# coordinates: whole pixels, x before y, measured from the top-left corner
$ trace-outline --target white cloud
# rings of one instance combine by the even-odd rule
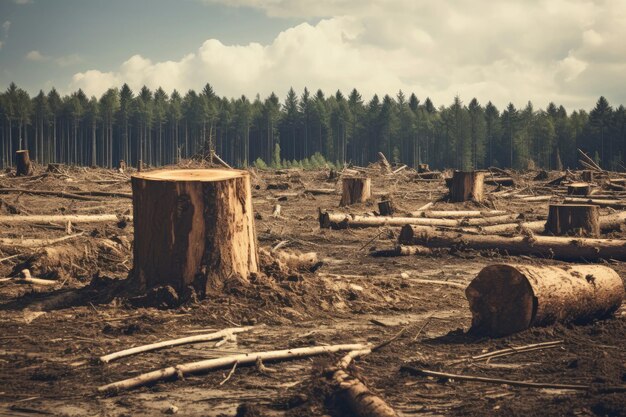
[[[42,54],[38,51],[34,50],[29,52],[25,55],[26,60],[37,62],[46,61],[50,59],[51,58]]]
[[[551,101],[562,103],[571,108],[590,107],[601,93],[616,101],[626,102],[626,74],[623,70],[623,58],[626,54],[626,2],[619,0],[605,0],[601,3],[582,0],[513,0],[506,2],[480,2],[393,0],[383,2],[352,0],[202,0],[207,2],[257,8],[269,15],[305,18],[328,16],[314,25],[303,23],[282,32],[269,44],[226,45],[217,39],[210,39],[179,60],[156,62],[140,55],[132,56],[115,71],[103,72],[95,69],[74,75],[70,88],[82,88],[89,94],[100,94],[110,87],[128,82],[134,90],[144,85],[184,91],[190,88],[198,89],[209,81],[219,94],[229,96],[268,94],[273,90],[282,97],[290,85],[299,90],[306,86],[331,93],[339,89],[346,92],[355,86],[366,98],[376,93],[414,92],[422,99],[429,95],[438,104],[449,104],[457,93],[466,101],[475,96],[483,103],[490,99],[502,107],[510,101],[522,106],[530,99],[539,107]]]
[[[4,34],[5,37],[7,37],[11,26],[11,21],[8,20],[3,22],[2,27]]]

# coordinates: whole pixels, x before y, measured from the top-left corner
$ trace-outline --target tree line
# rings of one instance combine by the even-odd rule
[[[511,103],[501,110],[490,102],[483,105],[473,98],[467,105],[457,96],[450,105],[436,107],[429,97],[421,101],[415,94],[375,95],[367,102],[355,88],[346,96],[340,91],[328,96],[320,90],[313,94],[307,88],[299,95],[291,88],[282,103],[274,92],[262,100],[258,95],[252,100],[244,96],[237,98],[218,97],[209,83],[199,93],[191,89],[182,96],[176,89],[169,95],[161,88],[152,91],[145,86],[135,93],[128,85],[107,90],[100,98],[87,96],[81,89],[63,97],[54,88],[46,94],[42,91],[33,97],[12,82],[0,96],[0,142],[2,167],[12,166],[16,149],[29,149],[32,159],[44,164],[53,162],[114,168],[122,159],[135,167],[139,161],[152,166],[171,164],[212,149],[230,164],[242,167],[256,162],[256,166],[293,164],[297,161],[326,160],[341,165],[348,162],[361,166],[376,160],[379,150],[395,162],[414,166],[424,162],[435,168],[479,169],[491,166],[520,169],[535,167],[549,169],[577,166],[576,148],[584,149],[606,169],[624,170],[626,150],[626,112],[623,104],[614,109],[603,96],[590,111],[578,110],[568,113],[564,107],[550,103],[546,109],[535,109],[531,102],[521,109]]]

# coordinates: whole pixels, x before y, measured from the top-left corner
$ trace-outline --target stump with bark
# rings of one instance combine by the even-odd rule
[[[600,229],[599,210],[597,206],[591,205],[575,205],[551,204],[549,207],[549,212],[547,221],[545,225],[545,231],[557,236],[564,235],[582,235],[590,237],[600,237]]]
[[[576,182],[578,183],[573,183],[568,185],[567,190],[568,195],[580,195],[585,196],[590,194],[592,188],[590,184],[585,182]]]
[[[540,266],[499,264],[485,267],[466,289],[466,295],[473,315],[472,328],[480,333],[484,333],[495,336],[503,336],[535,326],[549,325],[558,322],[583,322],[608,316],[619,308],[624,296],[624,286],[620,277],[613,269],[603,266],[595,265]]]
[[[429,164],[418,164],[418,173],[425,173],[430,172]]]
[[[343,190],[340,206],[346,206],[367,201],[371,196],[371,179],[363,177],[344,177],[342,181]]]
[[[590,170],[586,170],[584,171],[583,171],[581,176],[583,181],[589,183],[593,182],[594,180],[594,172]]]
[[[160,170],[134,175],[132,179],[134,224],[134,265],[132,274],[141,289],[168,285],[180,291],[191,286],[202,295],[213,289],[219,290],[225,280],[232,276],[246,280],[251,272],[258,272],[258,251],[251,197],[250,175],[245,171],[219,169]]]
[[[484,179],[485,173],[476,171],[467,172],[461,171],[455,171],[449,185],[450,194],[449,195],[451,202],[462,202],[471,200],[477,202],[482,202],[484,195]]]
[[[395,211],[395,207],[393,201],[389,199],[381,201],[378,204],[379,210],[379,214],[382,216],[392,216]]]
[[[33,173],[33,167],[31,161],[29,157],[29,150],[17,150],[16,153],[16,176],[31,176]]]

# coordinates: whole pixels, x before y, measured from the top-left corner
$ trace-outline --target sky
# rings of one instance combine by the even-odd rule
[[[14,82],[32,94],[55,87],[64,95],[80,88],[88,95],[100,96],[106,89],[128,83],[135,92],[145,85],[152,89],[162,86],[167,92],[197,90],[209,82],[219,96],[233,97],[277,94],[282,100],[291,86],[300,94],[305,87],[331,94],[338,90],[347,94],[355,87],[367,101],[375,94],[415,93],[422,101],[429,96],[436,105],[449,105],[457,94],[466,104],[475,96],[483,105],[490,101],[503,108],[510,102],[521,108],[531,99],[536,108],[545,108],[550,101],[572,110],[592,108],[601,94],[613,105],[626,104],[626,0],[252,0],[0,0],[0,89]]]

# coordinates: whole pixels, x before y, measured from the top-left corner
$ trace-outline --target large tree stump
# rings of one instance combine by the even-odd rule
[[[30,160],[29,155],[29,150],[17,150],[16,153],[16,176],[29,176],[33,174],[33,167]]]
[[[367,201],[371,196],[371,179],[362,177],[344,177],[342,181],[343,190],[340,206],[346,206]]]
[[[455,171],[449,185],[450,194],[449,195],[451,202],[462,202],[471,200],[477,202],[483,201],[484,179],[485,173],[475,171],[469,172],[459,171]]]
[[[249,175],[246,171],[217,169],[164,170],[152,171],[132,176],[134,224],[134,259],[133,276],[141,288],[150,288],[169,285],[179,291],[191,286],[202,295],[212,289],[220,289],[224,280],[232,276],[246,280],[251,272],[258,272],[258,253]]]
[[[566,235],[582,235],[590,237],[600,237],[600,229],[599,210],[597,206],[591,205],[577,205],[551,204],[549,207],[549,212],[547,221],[545,225],[545,231],[557,236]]]
[[[586,170],[584,171],[583,171],[581,176],[583,181],[589,183],[593,182],[594,180],[594,172],[590,170]]]
[[[549,325],[558,322],[583,322],[608,316],[619,308],[624,296],[624,285],[619,275],[613,269],[603,266],[595,265],[540,266],[499,264],[488,266],[482,270],[466,289],[466,295],[473,315],[472,328],[479,332],[497,336],[503,336],[535,326]]]
[[[583,182],[575,182],[577,183],[572,183],[568,185],[567,190],[568,195],[578,195],[585,196],[590,194],[591,192],[592,187],[589,183]]]

